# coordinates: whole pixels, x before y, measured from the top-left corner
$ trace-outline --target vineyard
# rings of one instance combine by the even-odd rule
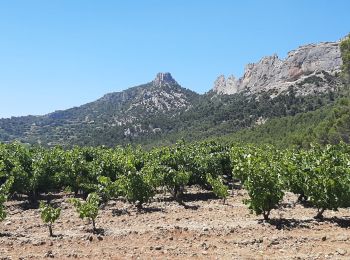
[[[275,222],[276,218],[271,216],[273,211],[283,210],[285,194],[294,194],[295,198],[294,204],[304,205],[314,212],[313,217],[321,222],[326,210],[336,211],[350,206],[350,146],[345,144],[322,146],[315,146],[307,150],[278,150],[270,146],[250,146],[224,145],[214,142],[207,142],[188,144],[180,142],[173,146],[157,148],[147,151],[137,147],[118,147],[114,148],[96,147],[75,147],[69,150],[57,147],[48,150],[41,147],[27,146],[18,143],[0,144],[0,220],[5,220],[9,201],[26,201],[28,208],[35,208],[39,210],[42,221],[47,227],[47,235],[53,237],[61,231],[55,228],[55,222],[65,216],[65,208],[58,203],[52,201],[56,194],[66,194],[68,203],[76,211],[75,218],[87,219],[91,226],[86,233],[99,234],[105,227],[97,221],[99,215],[106,205],[112,203],[127,203],[133,206],[140,215],[151,210],[150,203],[159,201],[168,193],[168,200],[174,202],[185,210],[193,210],[194,206],[189,204],[185,199],[194,189],[212,193],[223,207],[229,207],[231,203],[227,199],[242,188],[247,196],[242,197],[242,201],[250,211],[269,223]]]
[[[268,220],[271,210],[278,207],[286,191],[293,192],[299,196],[299,201],[307,201],[318,210],[315,218],[321,218],[325,209],[334,210],[350,206],[350,147],[344,144],[322,147],[314,147],[308,150],[291,150],[279,151],[272,147],[236,146],[224,146],[214,142],[185,145],[183,142],[171,147],[158,148],[148,151],[130,147],[110,149],[104,148],[85,148],[76,147],[70,150],[64,150],[59,147],[48,149],[37,147],[28,147],[15,143],[7,145],[3,144],[0,148],[1,198],[1,218],[4,219],[6,215],[3,204],[7,196],[18,197],[26,195],[31,204],[39,203],[40,195],[62,191],[71,192],[77,197],[87,198],[93,195],[97,205],[120,198],[124,198],[141,210],[144,204],[151,200],[156,193],[169,191],[172,195],[174,200],[183,205],[182,197],[187,186],[197,185],[205,189],[212,189],[217,197],[225,200],[229,193],[227,189],[234,189],[234,184],[238,182],[248,191],[249,199],[245,202],[251,210]],[[80,201],[75,198],[75,205]]]

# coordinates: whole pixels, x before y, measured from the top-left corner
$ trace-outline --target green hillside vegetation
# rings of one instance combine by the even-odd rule
[[[248,97],[243,94],[231,95],[213,95],[212,93],[201,99],[199,103],[191,109],[180,115],[167,121],[163,120],[162,124],[168,124],[173,126],[168,132],[153,136],[135,138],[134,142],[151,146],[169,144],[176,142],[176,140],[183,139],[189,141],[218,138],[227,135],[239,136],[233,133],[241,133],[240,130],[245,129],[261,129],[256,126],[260,119],[275,122],[279,118],[292,118],[297,115],[303,118],[303,114],[312,111],[317,111],[323,107],[332,106],[337,100],[345,95],[344,91],[331,92],[305,96],[296,96],[292,88],[288,92],[273,98],[270,97],[269,93],[265,93],[257,99],[257,95]]]
[[[350,143],[350,86],[349,81],[350,69],[350,38],[348,37],[341,42],[341,50],[343,62],[342,72],[339,76],[339,80],[343,86],[337,94],[331,93],[332,97],[327,101],[336,100],[336,102],[328,102],[328,104],[315,110],[297,114],[268,120],[265,124],[251,127],[244,129],[233,134],[226,135],[219,138],[222,142],[233,142],[263,144],[272,144],[278,147],[283,148],[292,146],[309,148],[311,143],[318,143],[323,145],[328,144],[336,144],[342,142]],[[320,96],[316,99],[320,100]],[[321,103],[326,101],[320,101]]]
[[[339,99],[347,95],[341,87],[339,78],[329,77],[336,87],[334,91],[304,96],[296,95],[293,87],[276,97],[272,98],[273,93],[263,93],[259,95],[249,95],[242,93],[231,95],[218,95],[212,92],[200,96],[190,93],[186,93],[192,103],[191,107],[162,113],[150,113],[141,108],[134,111],[125,111],[136,98],[132,95],[129,102],[122,105],[116,99],[120,98],[119,92],[107,98],[76,108],[51,114],[41,117],[25,117],[0,120],[0,138],[4,141],[9,141],[17,139],[23,142],[32,144],[39,143],[45,146],[58,144],[69,147],[73,145],[105,145],[109,146],[124,145],[129,143],[145,145],[149,147],[172,144],[181,139],[188,141],[202,140],[231,134],[244,129],[266,129],[255,126],[261,122],[268,120],[266,124],[273,128],[273,122],[278,122],[277,118],[286,118],[281,121],[292,120],[287,118],[303,118],[313,114],[301,115],[308,112],[319,111],[315,114],[326,112],[328,107],[332,107]],[[110,121],[117,116],[122,118],[139,117],[135,121],[119,126]],[[129,135],[125,135],[125,129],[130,129]],[[109,107],[117,103],[121,107]],[[320,114],[318,118],[324,118]]]
[[[287,146],[308,147],[310,142],[318,142],[322,144],[343,142],[349,142],[349,111],[350,49],[349,36],[342,41],[340,46],[343,62],[342,73],[332,75],[323,70],[319,72],[276,96],[275,90],[256,94],[246,92],[230,95],[221,95],[211,91],[202,95],[181,87],[175,80],[163,85],[157,86],[152,82],[115,93],[108,94],[96,101],[88,104],[63,111],[59,111],[43,116],[32,116],[4,119],[0,119],[0,140],[6,142],[17,140],[24,143],[35,144],[49,146],[61,145],[68,148],[75,145],[88,146],[104,145],[110,147],[117,145],[140,144],[148,148],[159,146],[174,144],[177,140],[194,141],[219,138],[226,142],[270,143],[279,146]],[[322,87],[322,83],[333,87],[327,91],[319,91],[306,95],[298,95],[296,89],[307,88],[310,83]]]
[[[340,44],[340,48],[343,62],[342,73],[343,79],[344,77],[345,82],[349,83],[350,79],[350,33]]]
[[[350,99],[342,98],[336,104],[326,106],[317,110],[286,117],[272,119],[266,122],[265,124],[242,130],[230,135],[224,135],[218,139],[224,142],[236,142],[262,144],[272,144],[280,148],[293,146],[309,148],[311,143],[330,144],[335,144],[341,141],[349,143],[350,129]]]
[[[194,103],[199,95],[192,91],[181,87],[177,84],[167,85],[161,87],[153,86],[151,82],[121,92],[111,93],[104,96],[96,101],[77,107],[62,111],[58,111],[42,116],[34,116],[16,117],[5,119],[0,119],[0,140],[7,142],[17,140],[25,143],[36,144],[40,144],[46,146],[52,146],[59,144],[64,146],[81,145],[105,145],[112,146],[118,144],[124,144],[130,142],[129,138],[125,136],[125,129],[130,127],[132,133],[135,125],[139,125],[143,126],[147,122],[146,129],[153,128],[153,120],[164,113],[170,118],[180,111],[188,107],[176,107],[180,94],[185,99],[182,102]],[[162,95],[164,93],[174,93],[170,102],[175,103],[163,111],[154,106],[150,108],[141,104],[151,100],[152,96]],[[123,122],[123,126],[118,125]],[[131,118],[132,122],[128,123]]]

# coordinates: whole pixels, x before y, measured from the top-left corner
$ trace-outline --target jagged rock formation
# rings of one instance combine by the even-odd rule
[[[324,42],[324,43],[304,45],[295,50],[289,52],[287,58],[284,60],[279,59],[277,55],[270,56],[262,58],[259,62],[246,65],[244,76],[237,80],[231,75],[226,81],[222,74],[215,82],[213,90],[219,94],[233,94],[239,92],[246,91],[252,93],[266,92],[272,90],[276,95],[286,90],[291,86],[295,87],[298,94],[306,95],[315,92],[321,92],[334,87],[334,80],[333,76],[339,71],[342,64],[339,42]]]
[[[239,83],[238,80],[232,75],[230,75],[226,80],[224,75],[220,75],[216,80],[214,83],[214,87],[213,90],[218,93],[221,94],[234,94],[238,92],[239,92],[238,85],[239,87]]]

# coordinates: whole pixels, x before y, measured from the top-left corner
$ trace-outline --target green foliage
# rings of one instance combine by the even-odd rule
[[[342,144],[335,146],[331,146],[329,145],[321,149],[321,148],[314,147],[308,151],[308,155],[309,161],[308,166],[303,169],[307,173],[305,179],[305,194],[309,199],[311,203],[319,209],[319,212],[316,217],[321,218],[323,211],[327,209],[336,210],[340,207],[350,207],[350,152],[349,147]]]
[[[232,169],[230,161],[230,154],[228,145],[223,145],[217,142],[211,141],[209,142],[195,143],[191,146],[189,150],[189,154],[190,162],[187,167],[191,172],[190,184],[198,184],[205,187],[207,184],[207,180],[206,175],[209,174],[214,177],[220,176],[228,178],[228,179],[232,177]]]
[[[191,172],[189,168],[190,160],[190,155],[189,149],[191,148],[185,146],[184,142],[178,142],[175,146],[171,147],[165,147],[159,150],[155,158],[157,158],[158,162],[162,167],[162,179],[161,183],[170,191],[175,200],[182,204],[182,198],[185,186],[188,184],[191,177]]]
[[[175,199],[180,202],[182,202],[182,197],[184,190],[184,188],[189,181],[190,179],[190,173],[185,171],[186,170],[181,170],[167,169],[169,170],[164,173],[164,184],[172,194]]]
[[[80,218],[82,219],[87,218],[92,221],[93,228],[94,232],[96,230],[95,221],[95,220],[98,215],[99,205],[101,198],[95,193],[90,193],[87,198],[85,202],[82,202],[78,199],[74,198],[70,200],[70,201],[76,209],[77,213],[78,213]]]
[[[120,194],[126,197],[129,202],[136,204],[138,210],[142,210],[142,204],[148,201],[154,194],[154,190],[152,186],[148,183],[146,178],[139,172],[130,172],[126,175],[120,176],[120,178],[116,180]]]
[[[14,180],[13,178],[9,178],[5,183],[0,186],[0,221],[3,221],[6,217],[7,216],[5,206],[4,204],[7,200],[9,191],[10,191],[12,184],[13,186]]]
[[[267,220],[272,209],[276,208],[278,206],[284,195],[283,188],[283,184],[281,180],[282,167],[280,166],[279,159],[279,152],[267,147],[264,149],[258,149],[256,154],[246,157],[247,162],[247,175],[243,185],[247,189],[249,198],[244,202],[249,205],[249,208],[257,214],[262,214],[265,220]]]
[[[265,144],[271,144],[277,147],[284,149],[288,147],[305,148],[310,148],[310,143],[319,143],[323,145],[328,144],[336,144],[342,141],[350,144],[350,111],[349,92],[344,90],[342,94],[342,98],[338,98],[333,104],[311,112],[296,114],[298,115],[278,118],[268,120],[265,124],[224,136],[220,138],[221,142],[237,142],[245,145],[250,144],[260,145]]]
[[[48,204],[44,202],[40,202],[40,204],[41,218],[44,223],[48,224],[49,230],[49,235],[52,236],[53,236],[52,227],[53,223],[59,218],[61,212],[61,208],[55,208]]]
[[[345,79],[349,82],[350,78],[350,33],[346,38],[341,41],[340,46],[341,54],[343,63],[342,70],[343,75]]]
[[[207,182],[209,183],[213,190],[214,194],[218,197],[223,199],[224,202],[224,204],[226,199],[229,194],[228,192],[228,188],[223,182],[220,178],[221,177],[214,178],[209,174],[207,174]]]
[[[33,156],[32,169],[32,175],[29,182],[30,191],[31,193],[29,194],[32,200],[32,201],[36,201],[38,193],[43,192],[48,192],[60,189],[60,176],[64,175],[66,171],[64,163],[65,161],[65,154],[62,148],[57,147],[52,149],[47,150],[43,149],[38,149],[34,152]]]
[[[249,175],[253,157],[255,156],[259,156],[258,152],[260,152],[254,148],[256,147],[248,146],[242,147],[234,145],[235,146],[232,146],[230,154],[232,170],[233,177],[239,180],[243,183],[246,181]]]
[[[223,144],[215,141],[188,144],[183,140],[174,145],[145,151],[138,147],[117,147],[113,149],[104,147],[88,148],[75,147],[69,151],[59,147],[48,149],[37,147],[33,148],[17,144],[0,144],[0,183],[2,183],[0,195],[0,212],[1,220],[5,217],[4,203],[9,192],[19,196],[60,191],[68,188],[84,195],[89,194],[85,202],[75,199],[71,199],[81,218],[89,218],[94,226],[100,203],[123,196],[130,202],[135,204],[139,209],[159,191],[169,190],[178,202],[182,203],[184,189],[191,185],[198,185],[205,188],[211,188],[217,196],[225,199],[228,195],[227,188],[224,184],[239,179],[248,192],[249,198],[246,202],[251,210],[267,219],[272,209],[277,208],[285,191],[293,192],[319,209],[318,217],[327,209],[336,210],[350,205],[350,145],[343,143],[323,146],[309,145],[308,149],[292,149],[278,150],[272,146],[236,145]],[[339,106],[331,113],[337,118],[346,118],[346,113],[349,103],[347,99],[339,100]]]
[[[142,169],[142,173],[144,181],[153,188],[154,192],[156,192],[157,188],[163,186],[164,180],[163,182],[164,176],[164,172],[165,172],[169,169],[165,166],[160,164],[156,157],[154,157],[155,153],[151,152],[148,160]]]
[[[283,155],[280,162],[283,168],[282,178],[285,188],[290,191],[294,193],[299,195],[299,200],[306,199],[306,194],[305,196],[306,188],[306,182],[308,175],[308,170],[311,162],[310,159],[310,153],[304,150],[299,151],[291,150],[287,150]]]
[[[99,176],[98,178],[98,182],[96,192],[101,198],[102,201],[105,202],[109,201],[111,199],[116,197],[118,193],[118,188],[119,188],[116,182],[110,181],[112,180],[108,177],[104,176]]]
[[[62,179],[65,186],[69,187],[73,190],[76,195],[80,193],[87,194],[93,191],[94,184],[97,184],[98,171],[94,162],[97,156],[98,150],[96,149],[86,147],[82,148],[78,147],[74,147],[73,149],[69,150],[66,154],[65,167],[67,172]]]
[[[31,194],[30,181],[32,177],[32,163],[33,151],[27,147],[16,142],[7,145],[3,144],[0,144],[0,180],[2,179],[7,180],[5,179],[13,178],[13,184],[11,187],[11,192],[23,193],[29,195]]]
[[[343,142],[350,143],[350,98],[341,98],[337,103],[335,107],[330,111],[330,115],[327,117],[325,121],[321,122],[315,130],[317,134],[318,140],[319,143],[324,145],[327,144],[337,144]]]

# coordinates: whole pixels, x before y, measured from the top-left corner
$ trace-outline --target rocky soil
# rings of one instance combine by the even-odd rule
[[[253,215],[241,201],[247,197],[245,190],[234,191],[225,204],[210,193],[191,187],[186,198],[187,209],[172,201],[166,196],[160,196],[153,202],[145,206],[145,210],[140,213],[130,204],[120,201],[109,202],[101,211],[97,221],[99,232],[95,235],[90,230],[91,224],[78,218],[77,214],[67,200],[69,196],[58,194],[53,202],[61,205],[63,209],[60,218],[54,226],[55,238],[48,237],[48,228],[41,222],[39,209],[25,209],[28,205],[22,201],[12,201],[8,203],[9,214],[5,221],[0,223],[0,259],[41,259],[45,258],[66,259],[85,259],[184,259],[190,258],[203,259],[350,259],[350,209],[342,209],[337,212],[325,211],[325,221],[317,221],[313,219],[316,209],[295,203],[296,197],[290,193],[286,195],[281,209],[273,210],[270,223],[262,221],[260,216]]]

